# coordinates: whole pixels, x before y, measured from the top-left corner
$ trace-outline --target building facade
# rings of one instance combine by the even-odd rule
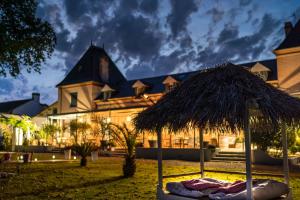
[[[58,136],[60,141],[65,144],[72,143],[72,132],[68,127],[72,121],[89,123],[92,127],[88,133],[86,139],[98,143],[104,138],[92,131],[93,126],[96,126],[100,119],[107,122],[121,123],[125,123],[131,126],[131,119],[138,113],[149,106],[153,104],[165,94],[177,86],[183,81],[197,72],[197,71],[133,80],[127,80],[119,70],[104,49],[91,45],[78,62],[63,80],[57,85],[58,93],[58,101],[50,108],[56,111],[48,115],[50,120],[62,127],[66,127],[62,133]],[[281,44],[273,51],[276,57],[275,59],[256,61],[249,63],[238,64],[242,67],[245,67],[268,83],[285,91],[294,96],[300,96],[300,21],[294,26],[289,22],[285,24],[285,36]],[[167,129],[163,131],[163,147],[182,148],[197,148],[199,145],[198,130],[190,130],[185,132],[174,134],[169,133]],[[224,149],[231,148],[242,149],[242,136],[236,135],[230,135],[230,133],[209,133],[204,136],[204,140],[209,144],[217,145]],[[155,145],[156,136],[149,133],[144,133],[138,139],[144,147]],[[109,135],[105,139],[109,139]]]

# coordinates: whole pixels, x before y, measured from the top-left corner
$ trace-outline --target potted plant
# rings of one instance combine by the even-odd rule
[[[143,142],[137,142],[136,145],[136,147],[142,147],[140,148],[144,147],[144,146]]]
[[[4,161],[10,161],[11,159],[11,154],[9,153],[4,153],[3,158]]]
[[[114,151],[116,146],[115,142],[112,140],[110,140],[108,144],[108,147],[110,151]]]
[[[91,153],[94,149],[94,144],[90,143],[84,143],[80,144],[77,144],[73,145],[73,149],[75,153],[76,152],[80,157],[81,155],[80,166],[82,166],[83,167],[87,165],[87,157],[92,154]]]
[[[30,153],[27,152],[29,144],[29,141],[26,137],[23,142],[24,151],[23,156],[23,161],[24,163],[28,163],[30,159]]]
[[[106,140],[101,140],[100,142],[100,146],[101,150],[105,151],[106,149],[107,151],[108,145],[108,141]]]
[[[99,150],[98,152],[98,148],[95,144],[92,148],[91,156],[91,160],[94,161],[98,160]]]
[[[148,140],[149,146],[151,148],[157,148],[157,140],[151,139],[152,140]]]
[[[64,159],[69,160],[71,159],[72,149],[72,147],[70,146],[66,146],[64,149]]]

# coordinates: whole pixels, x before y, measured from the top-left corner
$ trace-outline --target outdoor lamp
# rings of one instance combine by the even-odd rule
[[[23,155],[21,155],[20,158],[20,160],[23,160]]]
[[[110,123],[111,122],[111,118],[109,116],[106,120],[107,123]]]
[[[143,94],[143,97],[146,99],[148,99],[149,96],[147,94]]]
[[[76,156],[74,156],[74,160],[76,160]]]
[[[55,159],[55,155],[52,155],[52,159]]]
[[[38,161],[37,157],[36,159],[35,157],[34,161]]]
[[[127,122],[130,122],[131,121],[131,117],[129,116],[127,116],[126,119]]]

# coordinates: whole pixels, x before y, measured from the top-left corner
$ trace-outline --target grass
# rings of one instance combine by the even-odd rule
[[[8,200],[13,199],[35,200],[40,199],[155,199],[155,195],[157,178],[157,166],[155,161],[147,160],[137,160],[137,172],[135,177],[126,179],[122,178],[122,165],[123,159],[119,158],[105,158],[101,157],[98,162],[88,162],[88,166],[84,168],[79,168],[79,162],[61,163],[34,163],[20,166],[20,175],[13,177],[7,182],[1,182],[0,199],[4,199]],[[164,175],[198,171],[198,165],[190,165],[186,162],[180,164],[174,161],[166,161],[164,164]],[[241,175],[236,175],[213,173],[206,173],[206,176],[226,180],[233,181],[239,179],[244,179],[245,177]],[[300,176],[294,173],[291,179],[291,184],[293,188],[294,199],[300,199]],[[195,178],[198,176],[191,176],[182,178],[173,178],[164,181],[177,181],[191,178]],[[14,171],[16,166],[13,164],[8,164],[5,169],[7,171]]]

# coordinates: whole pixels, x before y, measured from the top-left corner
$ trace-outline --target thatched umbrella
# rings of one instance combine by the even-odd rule
[[[249,109],[255,109],[255,113],[267,123],[269,123],[276,127],[280,124],[292,124],[298,122],[300,118],[300,100],[290,96],[284,92],[277,89],[249,71],[245,68],[230,63],[226,63],[217,67],[201,71],[185,81],[178,87],[161,98],[157,103],[138,114],[134,121],[137,130],[144,131],[142,130],[155,131],[158,133],[158,140],[161,140],[161,132],[162,128],[167,128],[176,132],[191,126],[195,128],[208,128],[214,130],[229,130],[234,131],[245,130],[246,154],[247,190],[251,193],[252,189],[251,172],[251,151],[249,129]],[[202,164],[201,170],[203,173],[203,149],[201,158]],[[200,143],[204,143],[200,133]],[[161,159],[161,153],[159,149],[158,158]],[[159,181],[160,188],[162,185],[162,178]],[[286,147],[284,154],[287,154]],[[161,168],[161,162],[158,167]],[[159,176],[163,172],[159,172]],[[253,194],[249,194],[250,198]]]

